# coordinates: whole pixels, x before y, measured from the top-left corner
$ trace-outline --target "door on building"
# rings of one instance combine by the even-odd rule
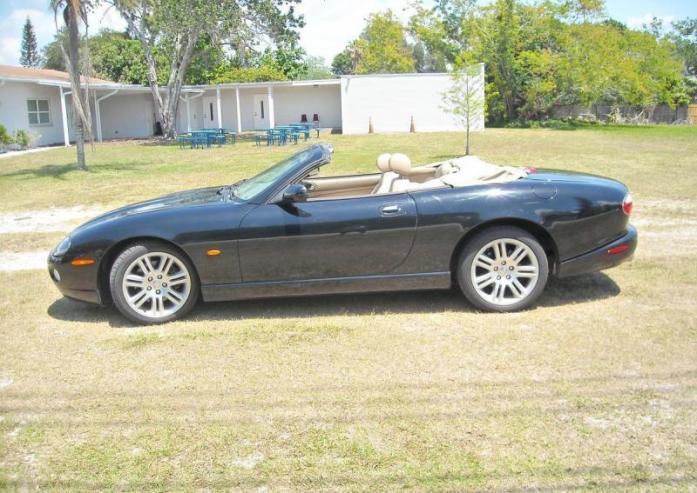
[[[217,105],[217,101],[216,97],[204,97],[203,100],[203,112],[204,128],[218,128],[219,126],[218,122]]]
[[[255,129],[264,129],[269,128],[268,101],[268,96],[261,94],[255,94],[254,97],[254,125]]]

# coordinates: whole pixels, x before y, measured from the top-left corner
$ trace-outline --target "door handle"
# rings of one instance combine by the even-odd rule
[[[393,205],[386,205],[381,207],[380,210],[381,215],[385,216],[389,216],[400,215],[403,211],[403,209],[398,205]]]

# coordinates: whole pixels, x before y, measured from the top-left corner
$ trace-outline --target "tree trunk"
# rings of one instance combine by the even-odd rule
[[[176,117],[182,85],[183,85],[187,69],[192,59],[195,45],[198,40],[200,31],[194,30],[189,35],[183,44],[179,46],[171,66],[169,80],[167,87],[166,102],[162,116],[163,124],[163,133],[166,138],[172,139],[176,138]]]
[[[470,119],[468,115],[466,123],[466,150],[465,155],[470,155]]]
[[[148,70],[148,81],[153,99],[156,122],[159,123],[163,136],[167,139],[176,139],[176,117],[181,90],[187,69],[193,56],[193,50],[200,33],[199,29],[192,31],[183,43],[179,42],[170,67],[170,72],[163,101],[158,81],[156,64],[149,41],[146,34],[146,28],[142,19],[139,27],[135,25],[133,18],[126,17],[127,23],[131,31],[137,34],[142,46]]]
[[[77,168],[82,171],[87,169],[85,157],[84,144],[84,122],[82,117],[83,113],[83,97],[81,87],[80,72],[79,49],[79,21],[78,17],[79,13],[75,10],[73,2],[68,1],[66,7],[68,15],[67,20],[69,37],[68,56],[72,92],[71,97],[73,109],[73,117],[77,155]]]

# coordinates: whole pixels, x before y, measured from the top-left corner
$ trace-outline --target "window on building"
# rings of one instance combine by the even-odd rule
[[[50,118],[49,101],[46,99],[31,99],[27,100],[28,120],[30,125],[46,125],[51,123]]]

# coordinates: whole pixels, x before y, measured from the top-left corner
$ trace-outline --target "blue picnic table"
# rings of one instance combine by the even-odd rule
[[[222,128],[217,128],[215,129],[207,129],[193,130],[187,135],[179,136],[177,139],[181,147],[188,144],[191,148],[206,147],[211,147],[212,144],[217,144],[219,147],[229,142],[229,143],[236,144],[236,133]]]
[[[254,139],[258,147],[265,139],[267,147],[275,144],[284,145],[291,141],[297,144],[301,135],[308,141],[312,127],[310,124],[299,123],[297,124],[279,125],[273,128],[263,129],[255,129],[256,134]],[[319,132],[316,134],[319,136]]]

